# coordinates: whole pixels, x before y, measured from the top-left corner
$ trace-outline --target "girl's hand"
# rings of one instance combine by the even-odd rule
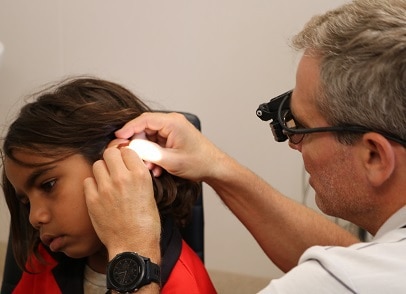
[[[160,219],[154,196],[151,176],[147,167],[134,151],[128,148],[109,147],[104,152],[103,159],[95,162],[93,166],[94,178],[86,178],[84,184],[84,190],[89,213],[91,219],[96,232],[109,253],[109,260],[117,254],[125,251],[133,251],[149,257],[155,262],[159,262],[160,258],[159,242],[160,238]]]

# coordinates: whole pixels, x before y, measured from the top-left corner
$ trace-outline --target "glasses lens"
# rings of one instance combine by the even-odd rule
[[[305,135],[306,134],[287,134],[288,137],[290,142],[295,145],[301,143],[301,142],[303,139]]]
[[[286,111],[283,117],[283,122],[286,128],[288,129],[292,129],[292,130],[300,128],[294,119],[294,118],[290,110],[286,110]],[[284,132],[287,137],[292,144],[299,144],[303,139],[305,134],[296,134],[292,133],[285,129]]]

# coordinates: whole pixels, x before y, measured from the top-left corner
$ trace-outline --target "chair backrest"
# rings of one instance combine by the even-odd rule
[[[203,197],[203,191],[201,183],[200,188],[199,195],[197,199],[193,208],[192,214],[192,218],[186,227],[181,229],[181,233],[183,238],[188,244],[197,254],[204,263],[204,220]],[[190,113],[182,112],[178,112],[183,114],[198,130],[201,130],[201,124],[199,118],[195,115]]]
[[[3,271],[2,283],[0,291],[0,293],[4,293],[6,294],[11,293],[15,286],[21,278],[22,274],[21,270],[18,266],[15,260],[12,249],[11,242],[11,238],[9,234],[9,236]]]

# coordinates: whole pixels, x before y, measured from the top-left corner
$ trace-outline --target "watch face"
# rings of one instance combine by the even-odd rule
[[[110,281],[113,286],[119,290],[123,290],[134,289],[138,286],[139,281],[142,279],[143,273],[143,268],[141,265],[141,261],[138,256],[134,256],[131,254],[130,256],[126,255],[122,255],[115,259],[112,263],[110,269]]]
[[[114,268],[113,273],[113,279],[119,284],[125,286],[133,284],[138,278],[139,276],[139,266],[137,262],[135,260],[127,258],[128,259],[123,259],[117,262],[117,263]]]

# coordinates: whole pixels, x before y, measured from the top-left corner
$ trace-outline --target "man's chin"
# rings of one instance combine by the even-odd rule
[[[321,211],[326,214],[327,214],[325,205],[323,205],[323,203],[317,192],[315,192],[315,201],[316,205],[320,210]]]

